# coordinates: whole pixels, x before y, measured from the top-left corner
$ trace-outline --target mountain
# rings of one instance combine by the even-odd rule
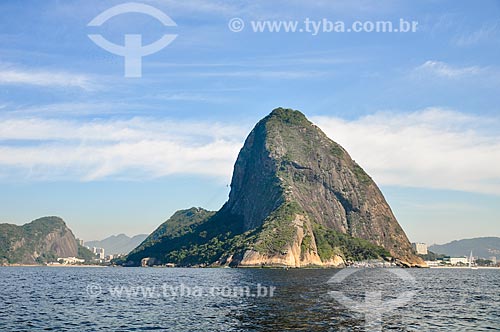
[[[102,240],[89,241],[84,243],[84,245],[90,248],[95,247],[104,248],[106,255],[111,254],[111,255],[122,254],[127,254],[135,248],[147,238],[148,234],[141,234],[131,237],[124,234],[117,235],[113,235]]]
[[[487,258],[494,256],[500,260],[500,237],[481,237],[479,238],[465,239],[453,241],[449,243],[440,245],[433,245],[429,247],[429,250],[435,253],[448,255],[454,257],[469,256],[472,250],[474,256],[478,257]]]
[[[59,257],[77,257],[79,247],[75,238],[72,232],[61,218],[57,217],[44,217],[21,226],[10,224],[0,224],[0,263],[3,264],[28,264],[45,263],[50,261],[54,261]]]
[[[144,258],[150,264],[173,263],[183,265],[278,266],[338,266],[347,261],[386,257],[406,266],[424,266],[424,262],[414,254],[407,238],[378,187],[370,177],[349,155],[341,146],[331,140],[316,126],[309,122],[303,114],[295,110],[279,108],[258,122],[247,138],[238,156],[234,168],[229,199],[219,211],[212,212],[197,208],[179,211],[163,224],[127,257],[126,265],[139,265]]]

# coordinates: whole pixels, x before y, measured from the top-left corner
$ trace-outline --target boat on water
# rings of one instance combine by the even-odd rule
[[[478,268],[474,261],[474,258],[471,250],[469,260],[468,262],[469,268],[473,270],[477,270]]]

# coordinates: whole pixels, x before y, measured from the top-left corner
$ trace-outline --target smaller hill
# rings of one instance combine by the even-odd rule
[[[59,257],[77,257],[79,247],[75,238],[72,232],[67,226],[63,219],[54,216],[40,218],[21,226],[10,224],[0,224],[0,264],[41,264],[54,261]]]
[[[144,241],[148,236],[147,234],[141,234],[130,237],[124,234],[120,234],[118,235],[113,235],[102,240],[87,241],[83,244],[90,248],[95,247],[104,248],[106,256],[107,255],[127,254],[131,251]]]
[[[458,257],[463,256],[468,256],[472,250],[474,256],[478,257],[487,258],[494,256],[498,259],[500,259],[500,237],[481,237],[479,238],[465,239],[452,241],[452,242],[440,245],[433,245],[428,248],[435,253]]]

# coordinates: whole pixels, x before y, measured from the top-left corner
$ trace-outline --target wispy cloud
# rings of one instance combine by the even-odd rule
[[[96,87],[91,79],[86,75],[67,72],[32,69],[23,69],[1,66],[0,69],[0,85],[29,85],[49,87],[74,87],[86,90],[92,90]]]
[[[345,147],[358,162],[382,185],[390,185],[445,189],[484,193],[500,194],[500,168],[496,167],[500,162],[500,119],[487,119],[440,108],[430,108],[424,110],[406,114],[394,113],[379,113],[350,121],[332,117],[315,117],[314,121],[333,139]]]
[[[0,121],[0,169],[4,179],[13,174],[25,180],[39,180],[62,179],[89,181],[106,178],[146,179],[175,174],[192,174],[218,177],[227,181],[231,173],[231,169],[243,139],[242,134],[249,130],[236,126],[216,123],[186,122],[140,118],[125,120],[104,120],[85,122],[70,120],[31,118],[11,118]]]
[[[182,63],[162,62],[158,62],[148,63],[148,66],[152,66],[162,68],[166,67],[181,68],[246,68],[251,69],[285,67],[295,67],[299,65],[343,65],[357,63],[367,60],[361,56],[347,56],[338,52],[315,52],[309,51],[309,52],[262,56],[249,58],[244,58],[236,61],[227,59],[228,60],[209,62],[186,62]]]
[[[136,113],[140,111],[140,110],[151,109],[151,106],[136,102],[115,101],[111,101],[101,102],[97,101],[81,102],[65,102],[41,105],[6,105],[3,112],[12,116],[23,117],[32,116],[36,117],[41,116],[82,116],[99,115],[97,116]]]
[[[216,96],[215,97],[214,93],[210,94],[206,93],[200,93],[181,92],[173,93],[158,94],[148,97],[153,98],[160,100],[171,101],[181,101],[194,102],[221,103],[226,102],[230,99],[226,97]]]
[[[202,72],[192,73],[191,75],[195,76],[206,77],[231,77],[240,78],[275,79],[297,79],[316,78],[331,75],[331,72],[311,70],[247,70],[243,71],[228,71],[206,72]],[[190,75],[189,73],[184,75]]]
[[[166,0],[148,0],[149,3],[158,5],[168,9],[176,13],[189,14],[198,13],[202,13],[210,15],[232,15],[241,12],[242,5],[235,2],[229,2],[217,0],[213,1],[193,0],[182,1]]]
[[[258,0],[230,1],[214,0],[210,1],[196,0],[175,1],[173,0],[148,0],[152,4],[156,4],[177,13],[188,14],[220,15],[229,16],[240,15],[248,17],[268,18],[275,17],[283,18],[288,17],[295,13],[307,10],[320,10],[324,13],[325,12],[345,13],[354,10],[365,13],[376,13],[389,11],[393,10],[394,5],[388,5],[381,3],[374,4],[368,0],[346,1],[336,1],[334,7],[331,0],[323,0],[307,2],[298,0],[280,0],[272,1]]]
[[[462,67],[452,66],[444,62],[431,60],[429,60],[424,63],[416,68],[415,68],[414,72],[418,74],[429,74],[434,75],[440,77],[448,78],[452,79],[459,78],[466,76],[475,75],[482,73],[484,69],[478,66],[468,66]]]
[[[463,33],[457,36],[453,40],[454,44],[461,47],[465,47],[475,45],[479,43],[486,42],[498,42],[498,38],[500,34],[500,25],[499,21],[494,23],[486,23],[482,25],[479,29],[471,32]]]

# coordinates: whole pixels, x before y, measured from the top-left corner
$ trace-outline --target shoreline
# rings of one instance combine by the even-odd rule
[[[472,269],[468,267],[464,267],[448,266],[431,266],[430,269],[456,269],[471,270],[475,270],[476,268]],[[477,267],[478,270],[479,269],[500,269],[500,267],[489,267],[485,266],[483,267]]]
[[[230,267],[233,269],[284,269],[289,270],[294,269],[334,269],[357,268],[396,268],[399,266],[357,266],[310,266],[298,267],[276,266],[248,266]],[[64,268],[105,268],[113,267],[127,268],[122,266],[91,265],[73,265],[51,264],[44,265],[38,264],[10,264],[8,265],[1,265],[0,268],[5,267],[44,267],[55,268],[59,267]],[[136,266],[142,268],[192,268],[196,269],[200,268],[204,269],[209,268],[219,269],[220,268],[228,268],[221,266],[212,266],[202,267],[194,266],[188,267],[178,266],[174,267],[160,266],[150,266],[146,267]],[[424,269],[446,269],[469,270],[473,270],[468,267],[454,266],[432,266],[423,268]],[[486,270],[498,270],[500,267],[485,267],[477,267],[477,269]],[[412,267],[408,269],[422,269],[422,267]]]
[[[105,268],[109,266],[95,265],[54,265],[46,264],[48,265],[32,264],[11,264],[9,265],[4,265],[0,266],[0,268],[7,267],[54,267],[75,268],[79,267],[90,268],[96,268],[94,267]]]

